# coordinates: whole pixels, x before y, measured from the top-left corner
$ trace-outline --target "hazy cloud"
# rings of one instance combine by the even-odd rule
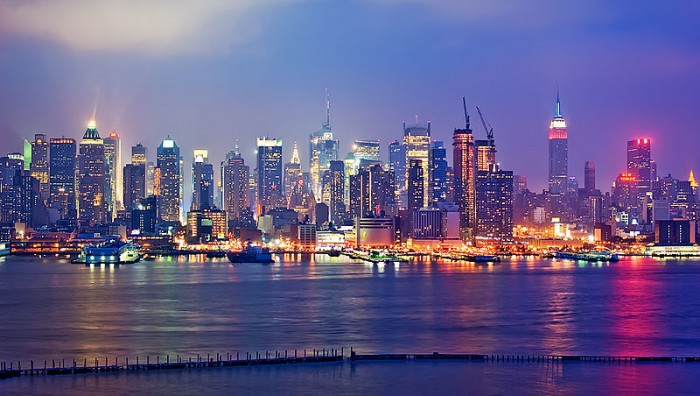
[[[197,53],[227,52],[234,45],[255,35],[258,28],[251,20],[250,15],[256,11],[290,3],[296,0],[72,0],[37,0],[15,1],[0,1],[0,32],[4,35],[18,35],[53,40],[76,50],[87,51],[130,51],[148,54]]]

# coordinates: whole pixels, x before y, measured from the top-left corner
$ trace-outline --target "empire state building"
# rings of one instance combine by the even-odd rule
[[[557,89],[557,96],[555,106],[554,116],[550,124],[549,133],[549,192],[554,195],[560,195],[567,192],[568,180],[568,137],[566,121],[561,112],[559,93]]]

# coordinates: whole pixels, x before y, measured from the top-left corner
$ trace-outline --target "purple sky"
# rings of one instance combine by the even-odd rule
[[[332,92],[332,124],[345,154],[354,139],[380,138],[384,158],[387,143],[401,136],[401,124],[418,112],[423,120],[431,120],[435,139],[450,140],[453,128],[462,126],[461,96],[465,95],[471,107],[478,104],[494,128],[501,166],[527,176],[533,189],[543,189],[547,175],[547,132],[557,84],[561,87],[562,108],[569,125],[570,174],[582,178],[584,160],[596,161],[599,185],[604,191],[625,165],[625,141],[637,137],[653,138],[652,151],[660,173],[686,178],[690,169],[700,170],[699,148],[700,132],[700,3],[688,1],[537,1],[405,0],[312,1],[292,0],[194,1],[148,1],[11,0],[0,3],[0,154],[21,150],[21,140],[39,132],[80,138],[96,106],[98,128],[104,135],[114,127],[122,134],[125,149],[140,141],[154,154],[156,145],[169,133],[182,148],[187,166],[194,148],[207,148],[216,164],[239,138],[245,158],[252,162],[256,135],[282,136],[287,159],[295,139],[306,157],[308,134],[319,128],[324,116],[324,89]],[[474,112],[473,127],[479,138],[485,135]]]

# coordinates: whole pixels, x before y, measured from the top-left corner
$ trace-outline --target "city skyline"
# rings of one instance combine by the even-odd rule
[[[426,121],[431,120],[434,140],[449,141],[453,129],[461,124],[459,97],[466,95],[471,105],[479,105],[495,131],[501,165],[527,177],[533,190],[546,189],[547,177],[546,133],[555,89],[559,84],[569,131],[569,173],[581,180],[586,160],[596,162],[599,186],[609,185],[627,164],[615,154],[629,139],[652,138],[660,174],[682,175],[700,167],[692,145],[673,144],[681,139],[695,142],[694,128],[699,100],[691,88],[697,80],[697,32],[692,28],[699,10],[689,3],[680,8],[651,4],[644,7],[574,3],[567,5],[577,13],[548,7],[546,2],[529,5],[483,5],[467,2],[442,1],[433,3],[365,2],[342,4],[298,4],[291,19],[289,6],[272,10],[273,1],[230,11],[226,5],[208,6],[221,13],[223,22],[242,19],[257,27],[255,35],[230,42],[213,32],[207,48],[165,39],[125,16],[111,15],[96,5],[84,26],[113,19],[144,34],[116,43],[81,42],[63,22],[70,19],[71,1],[49,19],[35,17],[28,26],[44,21],[45,28],[31,34],[19,26],[29,11],[45,11],[48,3],[36,2],[29,5],[4,5],[0,53],[0,82],[5,88],[0,96],[0,130],[5,138],[0,145],[1,152],[12,152],[35,133],[77,139],[95,109],[104,137],[116,127],[126,148],[140,142],[152,149],[169,134],[187,151],[207,145],[216,164],[221,161],[239,138],[245,160],[252,161],[255,136],[277,136],[285,140],[285,149],[322,127],[326,87],[333,97],[333,127],[342,154],[349,151],[353,140],[380,138],[384,160],[389,142],[399,137],[402,121],[410,122],[416,112]],[[192,28],[201,35],[201,20],[213,11],[201,6],[201,12],[193,14]],[[142,12],[155,12],[163,6],[157,1]],[[429,29],[405,29],[421,20]],[[459,17],[474,22],[467,28],[458,23]],[[301,157],[308,158],[306,144],[300,144]],[[519,152],[525,146],[532,155],[524,156]],[[593,143],[605,139],[607,149]],[[485,133],[475,126],[479,138]],[[596,45],[608,39],[611,45]]]

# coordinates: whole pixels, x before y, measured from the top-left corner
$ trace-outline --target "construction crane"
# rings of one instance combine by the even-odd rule
[[[493,129],[489,123],[487,127],[487,125],[480,109],[477,105],[476,107],[477,111],[481,120],[482,124],[487,135],[487,139],[492,142],[494,140],[493,133]]]

